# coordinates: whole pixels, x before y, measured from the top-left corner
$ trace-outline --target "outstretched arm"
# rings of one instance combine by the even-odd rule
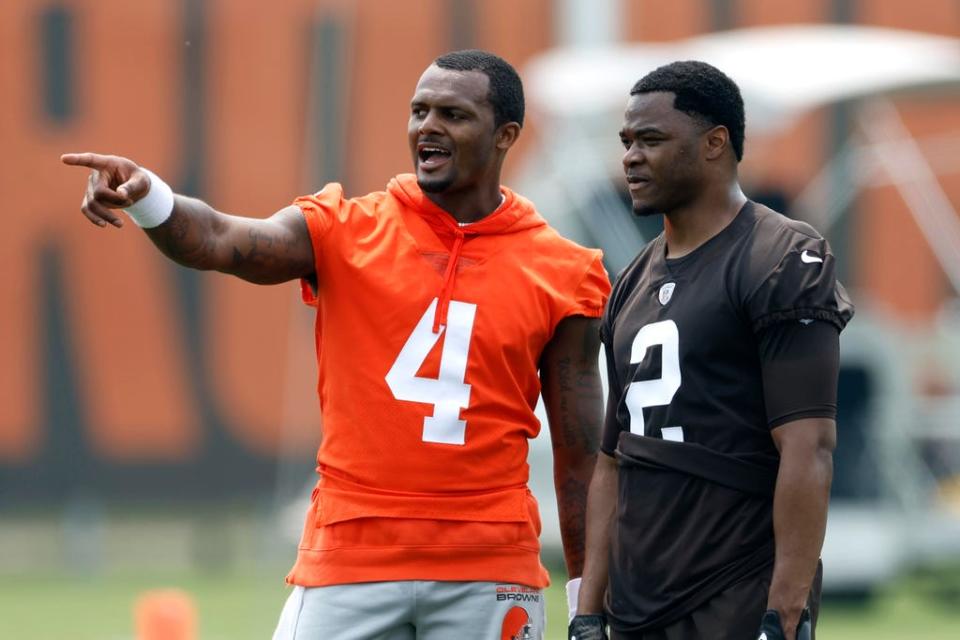
[[[164,254],[181,265],[202,270],[215,270],[234,275],[254,283],[271,284],[311,275],[314,271],[314,254],[305,220],[296,206],[289,206],[264,219],[246,218],[220,212],[198,199],[175,195],[171,215],[157,226],[145,229],[149,238]],[[123,219],[115,210],[130,207],[145,197],[151,189],[151,178],[144,170],[127,158],[89,153],[63,154],[61,159],[65,164],[91,168],[81,211],[93,223],[102,227],[108,224],[118,227],[123,226]]]
[[[585,536],[585,516],[587,492],[595,464],[601,429],[603,403],[601,383],[598,369],[599,337],[598,328],[599,320],[574,315],[560,322],[553,338],[544,351],[540,366],[543,396],[550,427],[554,462],[554,478],[559,510],[561,534],[568,573],[571,578],[579,577],[583,571]]]

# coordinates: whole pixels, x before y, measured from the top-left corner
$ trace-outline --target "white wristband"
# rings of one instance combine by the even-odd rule
[[[147,174],[150,180],[150,186],[145,196],[124,210],[131,219],[140,227],[146,229],[158,226],[167,220],[171,214],[174,206],[174,195],[172,189],[160,178],[149,170],[141,167],[142,171]]]
[[[566,592],[568,608],[568,624],[577,614],[577,610],[579,591],[581,582],[581,578],[577,577],[568,581],[566,585]]]

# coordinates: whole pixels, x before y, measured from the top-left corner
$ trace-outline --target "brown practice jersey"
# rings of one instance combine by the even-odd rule
[[[779,459],[769,430],[798,417],[835,417],[835,401],[802,405],[787,415],[773,415],[764,398],[764,336],[787,325],[825,331],[835,339],[854,312],[845,292],[834,276],[834,260],[828,244],[810,227],[749,201],[725,229],[685,257],[667,260],[663,234],[649,243],[617,280],[601,326],[610,384],[602,451],[619,459],[618,507],[611,540],[610,581],[606,604],[612,627],[624,632],[661,627],[682,617],[737,580],[769,567],[773,561],[772,499]]]

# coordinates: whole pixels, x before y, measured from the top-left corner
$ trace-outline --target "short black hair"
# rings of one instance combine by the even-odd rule
[[[457,71],[482,71],[489,79],[489,99],[494,111],[495,127],[508,122],[515,122],[522,127],[524,115],[524,96],[522,82],[514,67],[497,55],[482,50],[470,49],[447,53],[436,58],[433,63],[440,68]]]
[[[653,70],[634,84],[629,95],[657,92],[670,92],[675,94],[674,108],[696,118],[702,119],[713,125],[721,125],[727,127],[737,160],[741,160],[743,155],[745,128],[745,115],[742,97],[738,85],[723,72],[711,65],[700,61],[676,61]]]

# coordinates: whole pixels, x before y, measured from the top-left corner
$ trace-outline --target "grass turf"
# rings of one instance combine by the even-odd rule
[[[274,574],[222,574],[116,575],[88,578],[66,575],[0,576],[0,638],[29,638],[36,640],[71,638],[77,640],[130,640],[133,636],[133,605],[138,595],[149,589],[176,587],[192,593],[199,615],[199,640],[237,640],[269,638],[286,595],[281,583],[282,571]],[[825,604],[818,632],[820,639],[867,640],[901,640],[905,638],[922,638],[928,640],[954,640],[960,636],[960,607],[956,601],[936,601],[920,581],[908,580],[881,594],[868,605],[855,607]],[[565,639],[565,603],[562,578],[558,576],[547,594],[548,640]]]

